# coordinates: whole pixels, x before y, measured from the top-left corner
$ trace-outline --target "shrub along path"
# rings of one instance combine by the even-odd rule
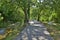
[[[30,25],[28,26],[18,35],[17,36],[14,40],[54,40],[50,35],[46,28],[43,24],[38,22],[39,21],[32,21],[34,23],[30,23]],[[31,21],[30,21],[30,22],[31,22]]]

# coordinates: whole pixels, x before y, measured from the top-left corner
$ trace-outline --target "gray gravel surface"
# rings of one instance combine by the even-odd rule
[[[54,40],[50,35],[46,28],[43,24],[39,23],[41,24],[38,26],[30,25],[25,28],[14,40]],[[39,25],[37,24],[35,23],[35,25]]]

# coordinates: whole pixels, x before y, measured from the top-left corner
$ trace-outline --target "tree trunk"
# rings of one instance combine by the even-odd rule
[[[28,21],[30,18],[30,0],[28,0],[28,9],[27,11],[28,15]]]
[[[37,20],[38,22],[40,18],[40,14],[38,14],[38,18]]]
[[[29,6],[27,11],[28,15],[28,21],[30,18],[30,8]]]
[[[24,23],[28,23],[28,19],[27,10],[28,9],[24,8],[24,12],[25,16]]]

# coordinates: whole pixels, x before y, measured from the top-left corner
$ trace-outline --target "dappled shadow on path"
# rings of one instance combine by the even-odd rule
[[[31,26],[31,25],[27,27],[17,36],[18,37],[13,40],[52,40],[54,39],[50,36],[45,27],[43,27],[37,26],[39,27]]]

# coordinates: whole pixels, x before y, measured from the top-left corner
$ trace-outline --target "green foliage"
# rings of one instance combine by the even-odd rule
[[[40,22],[41,21],[51,21],[60,22],[59,19],[60,21],[60,8],[59,4],[60,6],[60,1],[59,0],[55,1],[57,0],[46,0],[48,1],[44,0],[41,2],[41,0],[38,2],[36,1],[38,0],[29,0],[31,1],[25,0],[0,0],[0,22],[3,21],[9,22],[7,21],[18,22],[19,21],[20,22],[26,19],[25,18],[28,18],[25,20],[29,19],[29,16],[31,15],[30,19],[31,18],[32,19],[36,19],[37,21],[39,15]],[[33,6],[34,6],[34,7],[33,8]],[[25,17],[25,16],[26,16],[27,17]]]
[[[38,2],[36,0],[36,4],[35,2],[34,5],[36,7],[31,8],[33,9],[32,12],[31,12],[33,17],[37,18],[37,17],[40,13],[40,19],[39,17],[40,21],[49,21],[60,22],[59,19],[60,21],[60,10],[59,6],[60,8],[59,4],[60,6],[60,1],[58,0],[59,1],[53,0],[43,0],[43,2],[41,2],[41,0]],[[31,5],[31,7],[32,7],[32,6]],[[35,9],[34,10],[34,8],[35,8]],[[38,11],[38,12],[37,13],[37,11]]]
[[[0,23],[3,19],[2,15],[1,17],[1,12],[0,14]]]
[[[22,18],[24,18],[24,14],[20,11],[20,6],[16,5],[18,4],[16,0],[15,2],[11,0],[0,0],[0,19],[1,23],[0,21],[0,27],[7,27],[9,23],[6,22],[10,22],[13,23],[17,22],[21,22],[25,19]]]
[[[38,20],[39,19],[39,21],[42,21],[42,22],[49,22],[49,21],[53,21],[58,23],[60,23],[60,0],[39,0],[38,2],[37,0],[0,0],[0,28],[3,28],[3,27],[8,27],[8,25],[12,24],[12,23],[20,22],[22,24],[23,21],[23,24],[24,24],[24,22],[28,21],[31,18],[31,20]],[[59,28],[60,29],[60,28]],[[10,37],[9,37],[10,38]],[[8,40],[8,39],[7,40]],[[11,40],[11,39],[10,39]]]
[[[8,2],[4,1],[1,7],[0,8],[1,8],[0,11],[1,9],[3,13],[6,17],[10,16],[13,18],[14,15],[17,15],[15,16],[20,15],[20,13],[18,9],[18,5],[14,4],[16,3]],[[11,17],[9,17],[9,18],[10,18]]]

